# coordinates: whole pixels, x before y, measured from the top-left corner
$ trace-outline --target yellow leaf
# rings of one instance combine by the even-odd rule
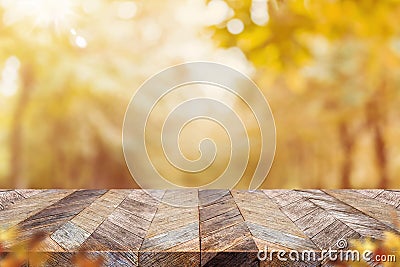
[[[385,235],[384,246],[390,250],[395,251],[400,251],[400,236],[392,232],[386,232]]]
[[[17,236],[17,232],[16,228],[13,227],[13,228],[6,230],[0,231],[0,243],[2,243],[10,241],[15,240],[16,236]]]

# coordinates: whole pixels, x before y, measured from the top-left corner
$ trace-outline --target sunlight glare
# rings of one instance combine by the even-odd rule
[[[69,19],[72,14],[73,16],[72,6],[72,2],[69,0],[56,0],[58,1],[50,0],[35,0],[36,4],[33,12],[35,19],[35,24],[42,26],[50,26],[52,25],[57,28],[64,26],[69,23]]]
[[[57,31],[67,27],[71,23],[71,19],[74,15],[73,9],[75,5],[73,0],[16,0],[12,1],[5,1],[1,4],[5,7],[5,12],[3,20],[6,25],[9,25],[21,20],[28,19],[32,19],[34,26],[45,27],[54,27]]]
[[[4,95],[5,96],[11,96],[15,94],[17,92],[19,75],[18,75],[20,64],[20,62],[18,58],[14,56],[10,56],[5,62],[5,66],[2,72],[0,83],[0,93]]]
[[[77,36],[75,39],[75,42],[77,46],[81,48],[85,48],[87,46],[87,42],[86,39],[81,36]]]

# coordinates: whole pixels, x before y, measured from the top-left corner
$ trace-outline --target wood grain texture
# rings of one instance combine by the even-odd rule
[[[47,190],[28,198],[22,200],[10,205],[7,210],[0,210],[0,229],[7,229],[11,227],[16,225],[26,219],[30,217],[63,198],[74,192],[74,190]]]
[[[343,202],[361,212],[355,214],[360,216],[349,216],[345,218],[355,218],[354,225],[355,224],[369,228],[379,231],[380,230],[388,230],[390,227],[393,231],[397,231],[396,223],[400,217],[400,211],[395,209],[392,205],[385,204],[377,200],[359,193],[352,190],[323,190],[328,194]],[[375,231],[373,233],[368,231],[366,228],[365,234],[379,238],[379,233]],[[380,223],[375,222],[367,223],[362,223],[364,218],[373,218]],[[380,225],[383,223],[385,226]]]
[[[250,231],[231,194],[228,190],[221,190],[217,191],[207,190],[203,190],[199,191],[200,207],[199,205],[200,214],[200,224],[201,246],[202,255],[201,256],[201,266],[223,266],[223,264],[241,266],[252,266],[258,262],[256,255],[258,249],[253,239]]]
[[[197,190],[167,190],[163,196],[161,202],[158,206],[157,211],[153,219],[141,246],[139,256],[139,262],[140,266],[153,266],[157,265],[166,266],[192,266],[200,264],[200,250],[199,227],[198,202],[198,194]],[[175,205],[181,204],[187,207],[172,206],[165,203],[172,203]]]
[[[16,190],[6,190],[0,192],[0,210],[4,210],[8,207],[17,202],[20,200],[25,199],[25,197],[17,192]]]
[[[130,262],[134,266],[138,265],[139,256],[138,252],[155,214],[156,213],[159,202],[151,197],[142,190],[121,191],[110,192],[114,197],[106,194],[103,199],[99,200],[99,206],[104,208],[97,211],[96,216],[93,220],[98,222],[100,217],[105,218],[89,237],[80,245],[80,250],[89,251],[111,251],[115,253],[107,256],[109,261],[118,256],[121,262]],[[124,253],[129,250],[129,254]],[[165,193],[161,190],[161,194]]]
[[[80,247],[82,244],[97,228],[116,208],[127,196],[132,191],[128,190],[109,190],[108,192],[96,199],[87,207],[80,212],[70,221],[68,221],[51,235],[51,239],[64,249],[69,250],[74,250]],[[54,249],[54,246],[48,246],[49,250]]]
[[[378,220],[372,216],[368,216],[365,212],[349,205],[347,201],[357,201],[354,198],[369,200],[376,201],[369,197],[351,190],[342,190],[341,193],[337,193],[333,190],[322,191],[320,190],[307,190],[297,192],[307,198],[316,205],[327,212],[331,216],[359,234],[364,237],[371,237],[375,239],[383,239],[385,231],[392,231],[393,229],[379,220]],[[390,220],[390,213],[386,213],[386,220]],[[385,218],[383,214],[381,219]],[[357,194],[350,197],[353,194]]]
[[[358,189],[353,190],[361,194],[374,198],[378,195],[382,193],[385,190],[381,189],[366,189],[364,190]]]
[[[59,246],[66,250],[72,250],[78,248],[90,235],[90,233],[86,231],[77,225],[69,221],[68,221],[64,224],[51,235],[51,239],[55,241]]]
[[[43,233],[43,240],[29,252],[42,253],[50,258],[45,266],[73,266],[75,258],[83,253],[90,259],[102,258],[105,266],[333,266],[326,259],[321,262],[315,261],[293,261],[281,262],[276,256],[269,260],[261,261],[257,259],[257,252],[266,248],[273,250],[295,251],[312,250],[319,254],[322,249],[337,248],[337,242],[342,239],[347,240],[369,237],[381,239],[386,231],[397,232],[396,223],[399,218],[400,191],[390,190],[262,190],[251,191],[229,190],[43,190],[21,189],[17,190],[0,190],[0,221],[1,231],[8,229],[18,229],[18,238],[1,245],[9,252],[12,245],[32,238],[39,232]]]
[[[279,206],[273,201],[262,191],[255,191],[251,192],[247,191],[239,191],[233,190],[232,193],[239,208],[253,236],[268,243],[273,243],[287,248],[288,249],[318,249],[313,243],[293,222],[290,218],[281,211]],[[289,201],[281,202],[282,196],[288,193],[286,193],[278,195],[274,195],[275,199],[279,199],[279,202],[285,205],[290,205]],[[294,199],[301,199],[297,195]]]
[[[381,193],[374,197],[377,200],[386,204],[392,205],[393,206],[398,209],[400,208],[400,193],[399,191],[395,191],[383,190]]]
[[[28,198],[33,196],[37,194],[45,191],[46,190],[32,189],[16,189],[15,191],[17,192],[25,198]]]
[[[104,221],[131,192],[130,190],[109,190],[109,191],[97,199],[90,205],[81,212],[70,221],[90,234]]]
[[[38,233],[45,233],[45,235],[50,235],[57,230],[64,232],[59,236],[65,236],[69,228],[74,234],[77,237],[81,234],[86,235],[80,228],[71,223],[67,227],[62,227],[64,223],[71,219],[92,203],[96,199],[105,193],[107,190],[78,190],[63,198],[30,217],[21,222],[16,226],[19,232],[19,236],[18,241],[28,240]],[[64,248],[69,248],[69,245]],[[79,230],[80,234],[77,234]]]

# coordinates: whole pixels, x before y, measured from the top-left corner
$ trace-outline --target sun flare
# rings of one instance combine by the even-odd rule
[[[23,20],[27,19],[31,21],[35,27],[53,27],[58,31],[62,29],[67,29],[70,27],[71,21],[75,15],[74,8],[75,10],[75,4],[73,0],[15,0],[13,1],[5,0],[0,3],[5,7],[6,13],[2,21],[7,25]]]
[[[36,4],[33,10],[33,14],[35,18],[35,24],[42,26],[53,26],[57,28],[65,26],[70,23],[70,18],[74,15],[73,10],[73,3],[69,0],[56,0],[58,1],[50,0],[35,0]]]

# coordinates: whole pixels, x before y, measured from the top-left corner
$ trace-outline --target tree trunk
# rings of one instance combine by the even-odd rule
[[[375,122],[373,126],[374,142],[374,146],[377,164],[380,178],[379,185],[380,188],[388,188],[389,184],[387,172],[387,166],[386,147],[382,129],[382,125],[381,127],[378,122]]]
[[[387,158],[387,148],[385,139],[384,134],[384,129],[386,121],[384,107],[381,100],[385,97],[386,87],[386,83],[383,79],[381,86],[371,98],[368,104],[367,102],[366,109],[367,121],[370,129],[371,129],[373,137],[375,157],[378,171],[379,178],[379,182],[378,186],[381,188],[388,188],[389,184],[389,180],[387,167],[388,163]]]
[[[387,188],[389,185],[389,181],[387,171],[387,151],[383,128],[383,120],[384,122],[383,115],[379,114],[375,103],[370,103],[367,108],[368,123],[372,132],[373,137],[375,158],[377,166],[379,178],[379,188]]]
[[[344,157],[341,169],[341,188],[351,188],[351,181],[350,179],[353,167],[352,154],[353,154],[354,142],[354,136],[350,133],[349,128],[346,122],[341,122],[339,126],[339,134],[341,146],[343,151]]]
[[[22,124],[23,120],[33,83],[32,70],[30,66],[23,65],[21,69],[21,87],[19,92],[17,96],[14,112],[12,116],[11,127],[9,138],[10,150],[10,169],[8,177],[8,184],[13,188],[18,188],[26,186],[25,181],[21,178],[22,160]]]

